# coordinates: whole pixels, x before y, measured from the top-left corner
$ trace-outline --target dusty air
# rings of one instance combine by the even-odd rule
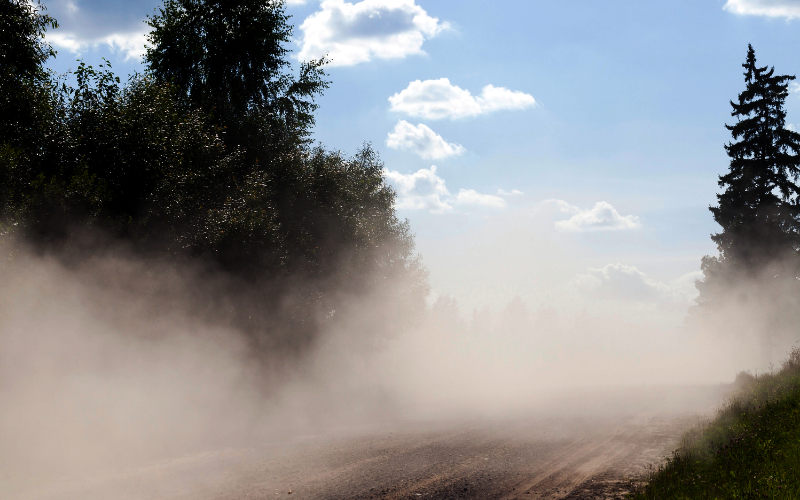
[[[626,0],[595,4],[406,0],[142,0],[128,2],[0,0],[0,500],[143,499],[573,499],[800,498],[800,420],[800,93],[796,1],[727,0],[706,5],[648,5]]]

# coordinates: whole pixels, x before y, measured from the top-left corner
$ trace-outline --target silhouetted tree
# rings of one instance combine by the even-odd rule
[[[166,0],[155,16],[150,17],[148,23],[153,29],[149,35],[150,44],[145,59],[150,72],[158,79],[176,85],[182,97],[196,107],[202,107],[220,124],[227,128],[225,142],[235,145],[253,146],[261,142],[265,133],[272,135],[271,143],[304,139],[313,124],[316,105],[312,100],[328,86],[322,69],[325,59],[301,63],[297,78],[289,71],[288,52],[284,45],[290,41],[292,28],[285,13],[283,0]]]
[[[29,138],[30,134],[36,130],[42,98],[40,87],[48,84],[48,74],[43,68],[44,61],[56,55],[50,45],[43,41],[43,36],[48,26],[54,28],[58,26],[56,20],[45,14],[42,4],[34,5],[26,0],[2,0],[0,4],[0,70],[0,116],[4,116],[0,123],[0,144],[17,144]]]
[[[358,329],[389,338],[424,309],[428,275],[414,249],[414,240],[408,222],[397,219],[394,192],[383,176],[384,166],[375,150],[367,144],[353,157],[309,145],[308,136],[316,107],[312,99],[326,87],[320,61],[304,64],[296,78],[289,72],[284,45],[291,32],[281,1],[167,0],[159,15],[151,18],[153,46],[148,53],[149,70],[122,83],[106,62],[96,69],[82,63],[74,73],[76,86],[56,85],[42,65],[53,52],[41,39],[46,28],[57,24],[22,0],[0,0],[3,109],[0,125],[0,238],[15,234],[40,248],[91,259],[93,247],[79,247],[88,228],[135,251],[175,262],[190,259],[221,275],[214,290],[198,291],[226,300],[225,312],[213,311],[211,317],[225,316],[250,334],[255,344],[268,351],[277,344],[306,347],[323,325],[343,327],[360,318]],[[374,314],[348,314],[366,299],[375,303]]]
[[[530,334],[531,330],[530,316],[529,311],[526,305],[519,296],[514,296],[503,311],[500,327],[500,333],[505,336],[518,336]]]
[[[700,293],[697,301],[702,311],[720,311],[727,307],[750,308],[764,312],[762,335],[770,336],[780,322],[791,316],[788,302],[793,303],[798,292],[797,279],[800,274],[798,251],[800,245],[800,189],[796,183],[800,170],[800,134],[786,128],[784,103],[788,93],[788,84],[795,76],[776,75],[773,68],[757,66],[753,47],[749,45],[745,68],[745,90],[739,94],[738,102],[731,102],[733,116],[737,118],[737,123],[726,126],[734,140],[724,147],[730,159],[730,171],[718,179],[723,192],[717,195],[719,205],[710,207],[715,221],[722,227],[722,231],[711,236],[719,251],[718,257],[705,256],[702,261],[703,280],[696,282]]]
[[[21,0],[0,0],[0,234],[9,237],[19,221],[23,208],[29,203],[23,195],[31,190],[31,184],[43,174],[49,175],[56,167],[52,157],[63,137],[59,128],[57,103],[53,101],[54,84],[43,64],[56,53],[43,39],[46,29],[58,27],[56,20],[45,14],[43,5]]]

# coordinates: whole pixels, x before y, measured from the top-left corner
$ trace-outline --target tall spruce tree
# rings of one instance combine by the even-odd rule
[[[738,97],[738,102],[731,101],[732,115],[738,121],[733,125],[726,125],[734,140],[724,147],[730,159],[730,170],[717,182],[724,191],[717,195],[719,205],[710,207],[715,221],[722,227],[722,231],[711,236],[719,251],[718,257],[704,256],[701,267],[705,278],[697,283],[700,294],[697,301],[702,312],[726,315],[734,309],[747,310],[750,315],[755,313],[764,345],[764,363],[770,362],[772,336],[794,317],[794,298],[798,293],[797,279],[800,275],[800,260],[797,255],[800,244],[800,189],[796,182],[800,173],[800,134],[786,128],[784,103],[788,93],[788,85],[796,76],[775,74],[774,68],[757,66],[753,47],[748,45],[747,59],[744,65],[745,89]]]

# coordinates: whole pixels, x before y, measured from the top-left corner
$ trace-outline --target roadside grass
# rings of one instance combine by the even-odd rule
[[[652,471],[645,485],[628,497],[634,500],[682,499],[800,499],[800,349],[795,348],[777,373],[754,376],[745,372],[737,375],[734,394],[719,411],[715,419],[695,428],[685,435],[682,446],[660,467]]]

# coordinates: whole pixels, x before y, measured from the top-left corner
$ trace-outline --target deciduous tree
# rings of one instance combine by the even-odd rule
[[[254,128],[272,134],[274,143],[279,139],[292,141],[306,138],[314,121],[314,112],[318,107],[312,100],[328,86],[323,70],[324,60],[302,62],[297,77],[291,73],[286,46],[290,39],[293,29],[285,12],[283,0],[166,0],[155,16],[150,17],[148,22],[152,29],[149,38],[150,46],[145,59],[149,69],[156,78],[176,85],[184,99],[204,109],[219,123],[228,128],[226,140],[229,144],[254,145],[264,138],[249,132]]]

